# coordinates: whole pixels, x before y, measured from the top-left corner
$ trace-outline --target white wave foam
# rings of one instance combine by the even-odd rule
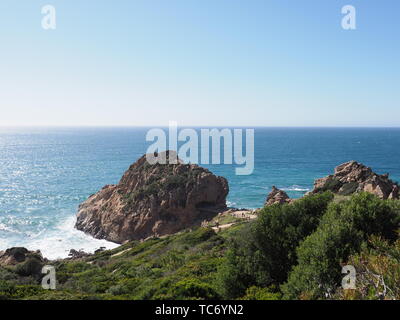
[[[22,234],[24,233],[15,229],[10,226],[3,223],[0,223],[0,231],[3,231],[16,234]]]
[[[0,223],[0,231],[14,232],[13,231],[13,230],[5,225],[6,224]]]
[[[237,204],[235,202],[227,201],[226,202],[227,206],[230,207],[235,207]]]
[[[303,187],[296,185],[292,185],[292,186],[285,188],[281,188],[281,190],[286,191],[291,191],[306,192],[310,191],[310,189],[305,187]]]
[[[81,250],[92,254],[98,248],[103,247],[110,249],[120,246],[118,244],[104,240],[96,239],[74,228],[76,219],[73,215],[64,220],[51,231],[40,232],[29,239],[24,240],[17,243],[11,242],[10,241],[6,244],[8,248],[12,246],[23,246],[30,250],[40,250],[43,256],[49,259],[67,258],[70,249]]]

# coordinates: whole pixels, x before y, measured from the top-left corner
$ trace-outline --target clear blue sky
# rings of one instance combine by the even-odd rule
[[[400,0],[148,0],[46,0],[0,0],[0,125],[168,125],[168,120],[177,120],[179,125],[306,126],[400,126]],[[357,30],[347,31],[341,28],[341,8],[349,3],[357,8]],[[54,5],[57,11],[57,29],[45,31],[41,27],[41,7],[47,4]]]

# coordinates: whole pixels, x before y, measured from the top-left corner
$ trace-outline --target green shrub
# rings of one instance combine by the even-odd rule
[[[298,264],[291,272],[287,283],[281,287],[286,299],[307,298],[323,298],[331,296],[336,290],[342,277],[341,272],[341,263],[346,262],[350,254],[359,252],[370,235],[378,235],[390,240],[395,240],[397,236],[396,231],[399,225],[400,211],[399,201],[381,200],[371,194],[361,193],[352,196],[350,200],[338,204],[334,203],[330,205],[317,230],[302,243],[297,250]]]
[[[220,270],[220,289],[223,296],[227,298],[236,298],[244,295],[247,288],[251,286],[266,287],[286,281],[288,273],[297,260],[296,248],[302,240],[316,229],[322,216],[333,197],[331,192],[321,194],[309,195],[290,204],[269,206],[262,209],[257,220],[244,227],[231,242],[225,261]]]
[[[177,250],[170,250],[160,258],[160,262],[161,266],[165,267],[169,270],[173,270],[183,265],[185,261],[185,257],[184,253]]]
[[[179,239],[179,242],[186,245],[190,246],[194,246],[202,243],[206,241],[211,239],[213,237],[218,237],[213,229],[209,228],[197,228],[197,229],[190,232],[186,232],[182,234]]]
[[[281,295],[280,293],[273,289],[256,287],[257,286],[252,286],[246,290],[246,295],[239,299],[242,300],[279,300],[281,299]]]
[[[214,299],[218,299],[219,297],[217,293],[211,286],[196,279],[185,279],[178,282],[172,286],[169,292],[169,296],[173,299],[206,299],[210,300]]]
[[[379,300],[377,299],[400,300],[400,239],[393,243],[376,236],[372,236],[369,241],[369,246],[364,248],[360,253],[353,255],[349,258],[348,264],[353,265],[356,270],[356,285],[355,289],[348,290],[338,289],[333,299],[344,299],[348,300],[353,299]]]
[[[16,273],[21,276],[27,276],[40,277],[43,264],[41,261],[34,257],[30,257],[24,262],[16,266]]]
[[[6,300],[11,299],[14,294],[16,290],[16,285],[13,283],[1,280],[0,281],[0,300]]]
[[[136,278],[127,278],[129,279],[124,279],[118,282],[118,284],[114,285],[107,290],[106,292],[116,296],[119,295],[134,294],[137,289],[138,285],[140,284],[140,280]]]

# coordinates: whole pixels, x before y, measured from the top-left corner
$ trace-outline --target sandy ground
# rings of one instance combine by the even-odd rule
[[[254,212],[255,211],[247,210],[240,210],[236,211],[230,210],[228,210],[220,214],[220,216],[229,215],[230,215],[237,218],[247,220],[252,220],[258,217],[257,216]],[[230,227],[236,224],[236,222],[232,222],[234,223],[230,223],[212,227],[213,230],[217,232]]]

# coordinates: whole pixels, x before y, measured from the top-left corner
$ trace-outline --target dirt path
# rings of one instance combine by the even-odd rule
[[[242,211],[236,211],[228,213],[233,216],[238,218],[242,218],[244,219],[246,218],[253,219],[257,218],[257,215],[252,213],[252,211],[244,210],[240,210]]]
[[[228,223],[230,224],[226,224],[216,227],[217,226],[213,227],[211,228],[216,232],[218,232],[222,230],[230,227],[235,224],[237,223]]]
[[[230,215],[237,218],[245,220],[252,220],[257,218],[257,216],[258,215],[254,214],[254,211],[246,210],[240,210],[236,211],[232,211],[224,212],[223,215]],[[229,223],[217,226],[212,227],[213,230],[217,232],[230,227],[238,223],[236,222],[232,222],[234,223]]]

